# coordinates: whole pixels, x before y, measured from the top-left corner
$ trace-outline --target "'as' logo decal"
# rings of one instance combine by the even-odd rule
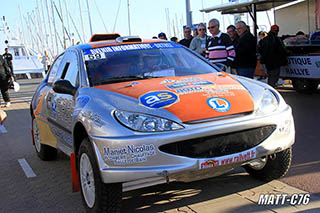
[[[173,104],[179,101],[179,97],[175,93],[168,91],[153,91],[155,92],[150,92],[143,95],[139,97],[139,103],[143,105],[152,108],[163,108],[168,107]]]

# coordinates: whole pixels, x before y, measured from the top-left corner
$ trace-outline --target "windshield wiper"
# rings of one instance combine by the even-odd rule
[[[114,83],[121,82],[136,80],[148,79],[153,78],[158,78],[155,76],[145,76],[139,75],[136,75],[132,76],[120,76],[106,79],[98,83],[99,84],[101,85],[102,84]]]

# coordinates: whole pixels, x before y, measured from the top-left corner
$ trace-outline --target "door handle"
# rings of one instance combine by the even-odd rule
[[[48,96],[47,101],[47,102],[51,102],[52,98],[52,96]]]

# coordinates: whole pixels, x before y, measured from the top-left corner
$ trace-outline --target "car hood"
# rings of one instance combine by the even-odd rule
[[[187,122],[213,118],[224,116],[233,115],[241,113],[252,112],[254,109],[254,102],[250,94],[245,87],[230,75],[225,73],[209,73],[211,74],[206,74],[178,77],[164,77],[117,83],[95,86],[95,88],[101,89],[117,93],[138,99],[140,105],[150,108],[163,108],[174,114],[176,116],[183,122]]]

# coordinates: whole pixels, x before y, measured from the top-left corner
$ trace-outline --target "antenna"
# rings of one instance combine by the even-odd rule
[[[127,0],[128,10],[128,21],[129,33],[130,37],[131,35],[131,30],[130,17],[130,12],[129,5],[130,7],[129,2],[129,0]]]

